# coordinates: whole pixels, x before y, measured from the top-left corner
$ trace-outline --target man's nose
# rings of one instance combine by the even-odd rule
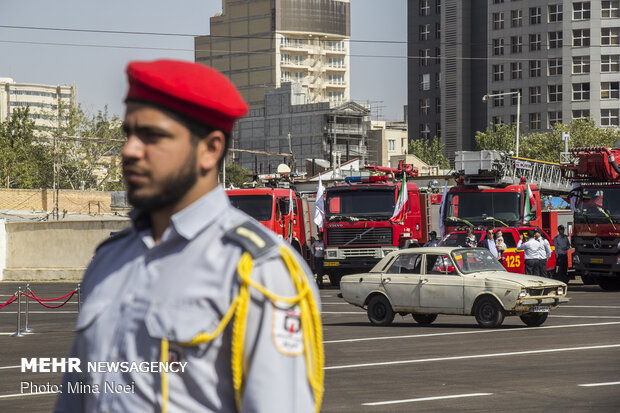
[[[126,159],[128,158],[130,159],[141,158],[144,153],[144,144],[139,138],[134,135],[129,135],[127,138],[122,150],[122,157]]]

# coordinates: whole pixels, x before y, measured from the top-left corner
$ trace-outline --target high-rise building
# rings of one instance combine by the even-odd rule
[[[448,158],[453,159],[455,151],[475,149],[475,131],[485,129],[488,124],[517,123],[517,90],[521,95],[521,130],[523,134],[551,129],[556,122],[569,123],[572,119],[590,117],[600,126],[618,127],[620,106],[620,0],[584,1],[554,0],[442,0],[417,0],[409,2],[408,23],[409,140],[441,135]],[[435,24],[439,33],[434,38],[427,35]],[[482,102],[483,95],[499,95]]]
[[[75,104],[76,96],[75,86],[57,86],[27,83],[16,83],[12,78],[0,78],[0,121],[6,121],[16,109],[29,107],[29,117],[34,120],[36,129],[43,130],[58,127],[58,122],[60,118],[60,112],[64,106],[66,108]]]
[[[254,110],[264,105],[265,89],[278,87],[287,82],[297,82],[307,89],[308,103],[349,101],[350,95],[350,65],[349,50],[350,28],[350,0],[222,0],[223,11],[210,18],[210,35],[197,37],[195,41],[195,60],[210,66],[226,74],[239,89],[243,97]]]

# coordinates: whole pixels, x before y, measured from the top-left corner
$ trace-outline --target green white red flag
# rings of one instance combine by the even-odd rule
[[[407,187],[406,178],[406,173],[403,173],[403,179],[401,184],[401,188],[399,193],[394,212],[390,220],[393,223],[397,223],[402,224],[405,218],[407,211],[409,208],[409,203]]]
[[[530,221],[530,217],[531,213],[535,210],[536,206],[535,199],[530,186],[526,181],[526,192],[524,210],[523,220],[523,224],[528,224]]]

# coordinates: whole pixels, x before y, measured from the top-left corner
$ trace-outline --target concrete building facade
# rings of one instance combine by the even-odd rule
[[[74,86],[57,86],[27,83],[18,83],[10,78],[0,78],[0,121],[6,121],[16,109],[30,107],[29,117],[35,122],[35,126],[41,130],[52,128],[56,128],[60,119],[60,111],[64,108],[74,105],[76,101],[76,91]]]
[[[407,124],[402,122],[371,121],[370,128],[368,132],[368,163],[383,166],[391,166],[393,157],[403,155],[408,153],[408,137]]]
[[[248,116],[239,120],[234,131],[233,148],[242,150],[233,152],[234,162],[258,174],[274,173],[279,163],[291,163],[289,157],[268,154],[288,154],[292,152],[295,156],[295,164],[293,171],[312,173],[306,170],[306,159],[327,160],[332,167],[339,162],[345,162],[354,158],[359,158],[365,163],[368,156],[368,131],[370,120],[370,109],[354,102],[337,103],[333,102],[307,103],[306,90],[300,83],[284,83],[281,88],[267,90],[261,108],[251,110]]]
[[[263,107],[266,87],[278,87],[287,82],[299,82],[307,91],[308,103],[349,101],[350,95],[350,60],[349,56],[350,22],[350,5],[348,0],[222,0],[223,11],[210,18],[210,35],[195,38],[195,61],[211,66],[227,75],[239,89],[252,109]]]

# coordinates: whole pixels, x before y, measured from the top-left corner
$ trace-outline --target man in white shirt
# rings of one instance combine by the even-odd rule
[[[538,260],[539,256],[538,251],[540,247],[540,242],[534,238],[534,232],[530,230],[527,234],[527,241],[524,242],[524,238],[523,233],[520,237],[520,239],[517,245],[517,250],[524,250],[524,273],[531,275],[540,275],[539,270]]]
[[[539,229],[535,229],[535,239],[540,243],[538,251],[538,264],[539,268],[538,271],[538,275],[542,277],[548,277],[547,266],[547,261],[551,256],[551,249],[548,241],[542,236],[542,231]]]
[[[556,258],[556,263],[557,269],[556,274],[556,278],[561,281],[567,283],[569,281],[567,272],[568,268],[568,259],[567,254],[570,247],[570,242],[569,238],[565,234],[565,227],[561,224],[558,228],[558,234],[553,239],[554,244],[555,248]]]

